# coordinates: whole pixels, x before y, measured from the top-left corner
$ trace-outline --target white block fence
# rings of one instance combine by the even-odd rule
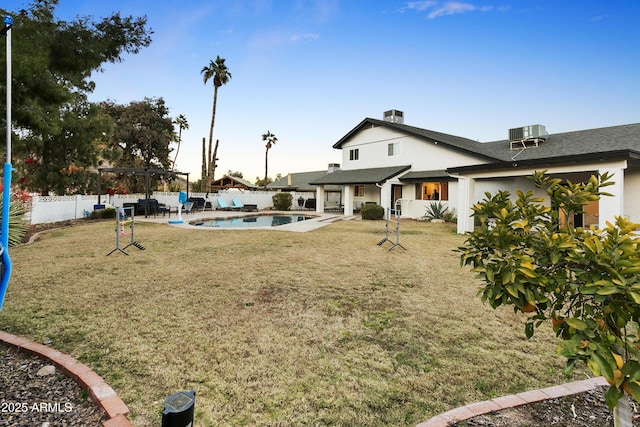
[[[28,217],[31,224],[48,223],[85,218],[94,210],[94,205],[98,205],[98,195],[48,196],[32,195],[31,207]],[[273,207],[273,196],[277,192],[261,191],[229,191],[231,192],[211,193],[207,196],[212,205],[215,210],[217,206],[215,198],[222,197],[231,206],[231,198],[237,198],[244,204],[256,204],[259,211]],[[137,203],[138,199],[145,199],[145,194],[131,194],[123,195],[117,194],[112,196],[106,195],[100,195],[100,203],[110,207],[122,207],[124,203]],[[178,192],[154,192],[150,197],[156,199],[162,204],[169,206],[178,206]],[[315,198],[315,192],[291,192],[293,197],[291,210],[298,209],[298,198],[302,197],[303,199]],[[206,199],[207,195],[203,193],[189,193],[189,197],[200,197]]]

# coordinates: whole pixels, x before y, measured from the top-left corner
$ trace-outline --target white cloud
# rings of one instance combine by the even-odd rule
[[[319,35],[315,33],[307,33],[305,34],[296,34],[291,36],[290,39],[292,42],[296,42],[310,40],[315,40],[319,39]]]
[[[441,4],[437,1],[433,0],[425,0],[421,1],[416,1],[408,2],[406,7],[401,10],[413,10],[419,12],[428,12],[428,18],[433,19],[442,16],[452,15],[476,11],[480,11],[485,12],[493,9],[493,6],[488,6],[478,7],[469,2],[448,1]]]
[[[415,10],[419,12],[425,11],[436,5],[437,5],[438,1],[429,0],[425,0],[423,1],[418,1],[408,2],[406,8],[407,9],[411,10]]]

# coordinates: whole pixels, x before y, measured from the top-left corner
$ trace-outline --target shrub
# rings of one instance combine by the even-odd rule
[[[457,216],[456,211],[455,209],[451,209],[444,213],[443,218],[446,222],[451,223],[456,223],[457,221]]]
[[[101,218],[104,219],[114,219],[116,216],[116,209],[112,208],[106,208],[101,210]]]
[[[26,204],[21,202],[20,200],[12,199],[9,206],[8,233],[7,239],[10,247],[20,243],[27,232],[28,228],[28,223],[25,218],[26,213],[28,212],[28,208]],[[2,209],[2,195],[0,192],[0,212]]]
[[[90,215],[91,220],[92,219],[112,219],[116,217],[116,210],[113,208],[104,208],[106,209],[93,210]]]
[[[473,206],[474,216],[482,218],[482,225],[474,230],[460,250],[462,265],[469,265],[484,283],[478,295],[494,309],[503,305],[512,305],[515,312],[522,312],[526,316],[525,335],[530,338],[536,329],[548,320],[560,341],[556,351],[567,359],[565,373],[570,374],[577,362],[584,361],[593,374],[603,376],[611,386],[604,395],[607,405],[613,409],[625,392],[640,402],[640,337],[637,333],[640,316],[640,245],[635,232],[640,226],[618,216],[614,223],[608,222],[603,229],[576,227],[563,219],[581,213],[588,204],[610,194],[600,189],[613,184],[608,173],[591,177],[587,182],[573,183],[549,177],[543,172],[534,172],[535,185],[546,192],[550,199],[550,207],[532,191],[516,191],[517,199],[512,201],[509,192],[485,193],[487,198]],[[622,418],[624,411],[615,410],[614,416]],[[631,415],[626,413],[628,423],[614,425],[631,425]]]
[[[289,193],[283,192],[275,194],[272,198],[274,209],[286,211],[290,210],[292,204],[293,196]]]
[[[448,210],[448,207],[443,205],[440,201],[436,203],[432,202],[426,209],[424,217],[429,220],[438,219],[446,220],[445,216]]]
[[[361,213],[362,219],[367,220],[378,220],[384,218],[384,207],[374,204],[366,204],[362,206]]]

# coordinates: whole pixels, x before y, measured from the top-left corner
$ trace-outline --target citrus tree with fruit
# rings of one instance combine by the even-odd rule
[[[538,327],[549,321],[559,340],[558,353],[567,358],[566,373],[570,374],[577,363],[583,361],[595,375],[601,375],[611,384],[605,395],[607,405],[614,409],[625,392],[640,403],[640,332],[638,328],[640,316],[640,241],[635,232],[640,226],[620,217],[602,229],[575,227],[572,220],[575,214],[582,214],[586,205],[608,194],[601,189],[613,183],[611,174],[592,176],[587,183],[573,183],[550,177],[544,172],[534,172],[533,179],[537,187],[545,191],[549,198],[536,197],[534,191],[517,191],[513,200],[509,192],[485,193],[486,198],[472,208],[478,225],[460,249],[461,264],[470,266],[483,283],[478,295],[494,309],[505,304],[526,315],[525,334],[530,338]]]

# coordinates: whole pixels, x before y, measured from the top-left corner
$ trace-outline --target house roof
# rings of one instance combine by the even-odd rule
[[[446,170],[430,170],[428,171],[411,171],[403,175],[400,180],[404,182],[414,182],[437,181],[442,181],[453,180],[453,179]]]
[[[481,144],[491,149],[498,160],[487,164],[452,168],[447,169],[453,173],[461,173],[474,171],[510,169],[517,167],[540,167],[557,164],[571,164],[587,162],[623,159],[628,159],[640,165],[640,123],[553,134],[549,135],[545,141],[540,143],[535,147],[517,150],[511,150],[509,141],[505,140],[490,142]]]
[[[493,155],[491,147],[486,147],[477,141],[466,138],[411,126],[387,121],[370,118],[366,118],[337,142],[332,147],[340,150],[343,144],[360,131],[367,128],[381,126],[414,136],[425,141],[446,146],[451,149],[469,154],[475,155],[486,160],[497,160]]]
[[[410,169],[410,165],[399,166],[349,170],[338,170],[311,182],[314,185],[324,185],[331,184],[336,185],[359,184],[372,184],[381,183],[400,174]]]
[[[500,164],[504,162],[513,162],[516,158],[519,163],[527,161],[549,161],[553,159],[561,161],[577,156],[599,156],[606,155],[610,157],[630,156],[634,158],[640,154],[640,123],[599,128],[554,134],[550,134],[547,138],[536,147],[527,148],[523,150],[512,150],[510,142],[506,140],[487,142],[479,142],[471,139],[392,122],[370,118],[366,118],[332,146],[338,149],[354,135],[361,130],[374,126],[383,126],[431,142],[440,144],[455,150],[477,155],[485,160],[489,164]],[[473,168],[481,168],[488,165],[478,165]]]
[[[240,178],[232,176],[226,175],[221,178],[211,182],[211,190],[218,189],[238,188],[245,189],[257,189],[258,186],[250,182]]]
[[[295,173],[291,173],[267,185],[268,189],[299,191],[311,191],[315,192],[316,186],[309,183],[327,175],[327,170],[323,170],[321,171],[316,171]],[[332,191],[331,186],[327,186],[324,190]],[[332,190],[340,191],[340,187],[336,187]]]

